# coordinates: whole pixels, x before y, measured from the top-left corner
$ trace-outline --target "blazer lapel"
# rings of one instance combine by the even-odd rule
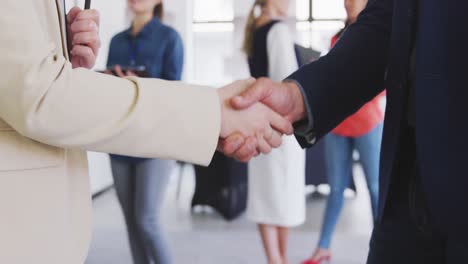
[[[63,52],[65,57],[69,60],[69,52],[67,42],[67,35],[66,16],[65,11],[66,13],[65,6],[65,0],[55,0],[56,2],[57,9],[59,20],[61,32],[62,42]]]

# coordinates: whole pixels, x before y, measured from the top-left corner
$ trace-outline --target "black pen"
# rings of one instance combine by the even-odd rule
[[[85,0],[85,9],[90,9],[91,7],[91,0]]]

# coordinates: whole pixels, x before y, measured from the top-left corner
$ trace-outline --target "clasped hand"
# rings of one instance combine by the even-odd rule
[[[218,149],[226,155],[243,162],[247,162],[252,158],[260,154],[266,154],[270,153],[272,149],[280,146],[282,142],[282,135],[291,135],[293,132],[293,123],[305,117],[305,109],[302,95],[296,84],[287,82],[277,83],[265,78],[262,78],[256,81],[252,79],[244,81],[239,81],[218,90],[221,101],[222,111],[222,124]]]
[[[82,10],[78,7],[73,7],[67,15],[67,24],[68,40],[72,66],[74,68],[82,67],[90,69],[95,65],[96,60],[101,44],[99,34],[100,16],[97,10],[89,9],[91,10]]]

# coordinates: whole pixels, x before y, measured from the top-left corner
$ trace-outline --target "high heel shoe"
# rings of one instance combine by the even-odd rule
[[[324,256],[320,258],[315,260],[312,259],[306,260],[301,264],[329,264],[331,259],[331,256]]]

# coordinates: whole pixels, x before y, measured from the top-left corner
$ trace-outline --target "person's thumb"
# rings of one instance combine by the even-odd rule
[[[73,23],[80,12],[83,11],[78,7],[76,6],[72,8],[69,12],[67,16],[67,22],[69,25]]]
[[[267,85],[265,81],[260,80],[255,83],[248,88],[239,95],[232,98],[231,103],[234,108],[239,109],[244,109],[249,107],[258,102],[262,101],[270,95],[270,90],[269,92],[270,87]]]

